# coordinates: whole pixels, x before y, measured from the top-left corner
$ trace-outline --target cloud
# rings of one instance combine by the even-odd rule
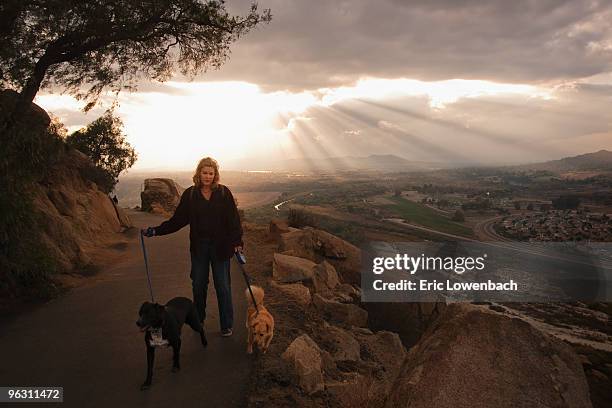
[[[427,98],[419,95],[407,95],[384,99],[346,98],[333,104],[312,106],[302,114],[309,118],[308,123],[294,128],[293,140],[300,145],[300,151],[314,158],[333,156],[367,156],[371,154],[395,154],[408,160],[497,165],[544,161],[604,149],[612,150],[612,114],[609,110],[611,99],[610,85],[578,83],[571,86],[560,87],[546,97],[525,94],[505,93],[472,97],[461,97],[441,108],[433,107]],[[317,135],[315,146],[313,135]]]
[[[273,20],[269,25],[258,28],[233,45],[231,59],[218,71],[205,74],[201,79],[210,80],[238,79],[253,82],[267,89],[295,91],[349,85],[364,77],[393,78],[411,78],[423,80],[466,79],[481,79],[507,83],[545,83],[578,79],[612,71],[612,2],[601,0],[515,0],[459,0],[379,1],[361,0],[341,1],[259,0],[260,8],[272,8]],[[243,0],[230,5],[231,12],[245,14],[249,2]]]

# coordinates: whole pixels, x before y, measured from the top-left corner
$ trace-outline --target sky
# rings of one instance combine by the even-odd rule
[[[134,170],[167,169],[193,169],[201,156],[216,157],[224,169],[265,170],[268,164],[288,159],[394,154],[407,160],[495,165],[537,162],[612,148],[612,1],[580,0],[426,0],[420,1],[370,0],[259,0],[259,7],[272,9],[272,22],[251,32],[233,45],[230,60],[217,71],[206,73],[190,80],[177,75],[165,83],[141,82],[136,93],[120,93],[117,114],[122,118],[127,139],[140,154]],[[61,119],[71,132],[98,118],[112,101],[110,96],[102,98],[102,104],[84,115],[81,103],[69,96],[41,91],[34,101]],[[235,14],[247,14],[249,1],[227,1],[228,10]]]

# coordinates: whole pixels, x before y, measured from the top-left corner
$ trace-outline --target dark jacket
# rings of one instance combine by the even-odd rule
[[[200,225],[195,224],[203,218],[198,216],[198,200],[204,200],[200,197],[195,197],[201,193],[193,186],[183,192],[179,203],[172,217],[155,228],[155,235],[166,235],[177,231],[188,224],[190,225],[190,250],[194,254],[198,247],[198,243],[204,239],[210,239],[215,245],[217,259],[226,260],[232,257],[235,246],[243,246],[242,237],[243,233],[237,208],[234,198],[230,190],[226,186],[219,184],[212,194],[210,200],[210,205],[207,209],[206,225],[207,229],[207,237],[199,236],[198,232]]]

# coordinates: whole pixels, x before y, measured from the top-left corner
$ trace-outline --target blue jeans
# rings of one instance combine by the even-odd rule
[[[206,316],[206,302],[209,279],[209,267],[212,267],[212,273],[218,304],[221,330],[233,327],[233,309],[231,293],[230,260],[217,260],[215,256],[215,246],[213,242],[207,241],[196,243],[197,247],[191,254],[191,272],[190,276],[192,280],[193,300],[202,322]]]

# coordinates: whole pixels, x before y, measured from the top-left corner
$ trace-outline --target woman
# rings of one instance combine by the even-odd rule
[[[192,281],[193,299],[200,316],[202,323],[206,316],[206,301],[209,278],[209,266],[211,266],[215,289],[217,296],[222,337],[232,336],[233,310],[231,294],[230,260],[235,251],[241,251],[243,246],[241,224],[236,204],[232,194],[226,186],[219,184],[219,165],[213,158],[206,157],[199,162],[193,177],[194,185],[184,191],[173,216],[168,220],[156,227],[149,227],[142,232],[147,237],[170,234],[177,231],[188,224],[190,225],[191,276]]]

